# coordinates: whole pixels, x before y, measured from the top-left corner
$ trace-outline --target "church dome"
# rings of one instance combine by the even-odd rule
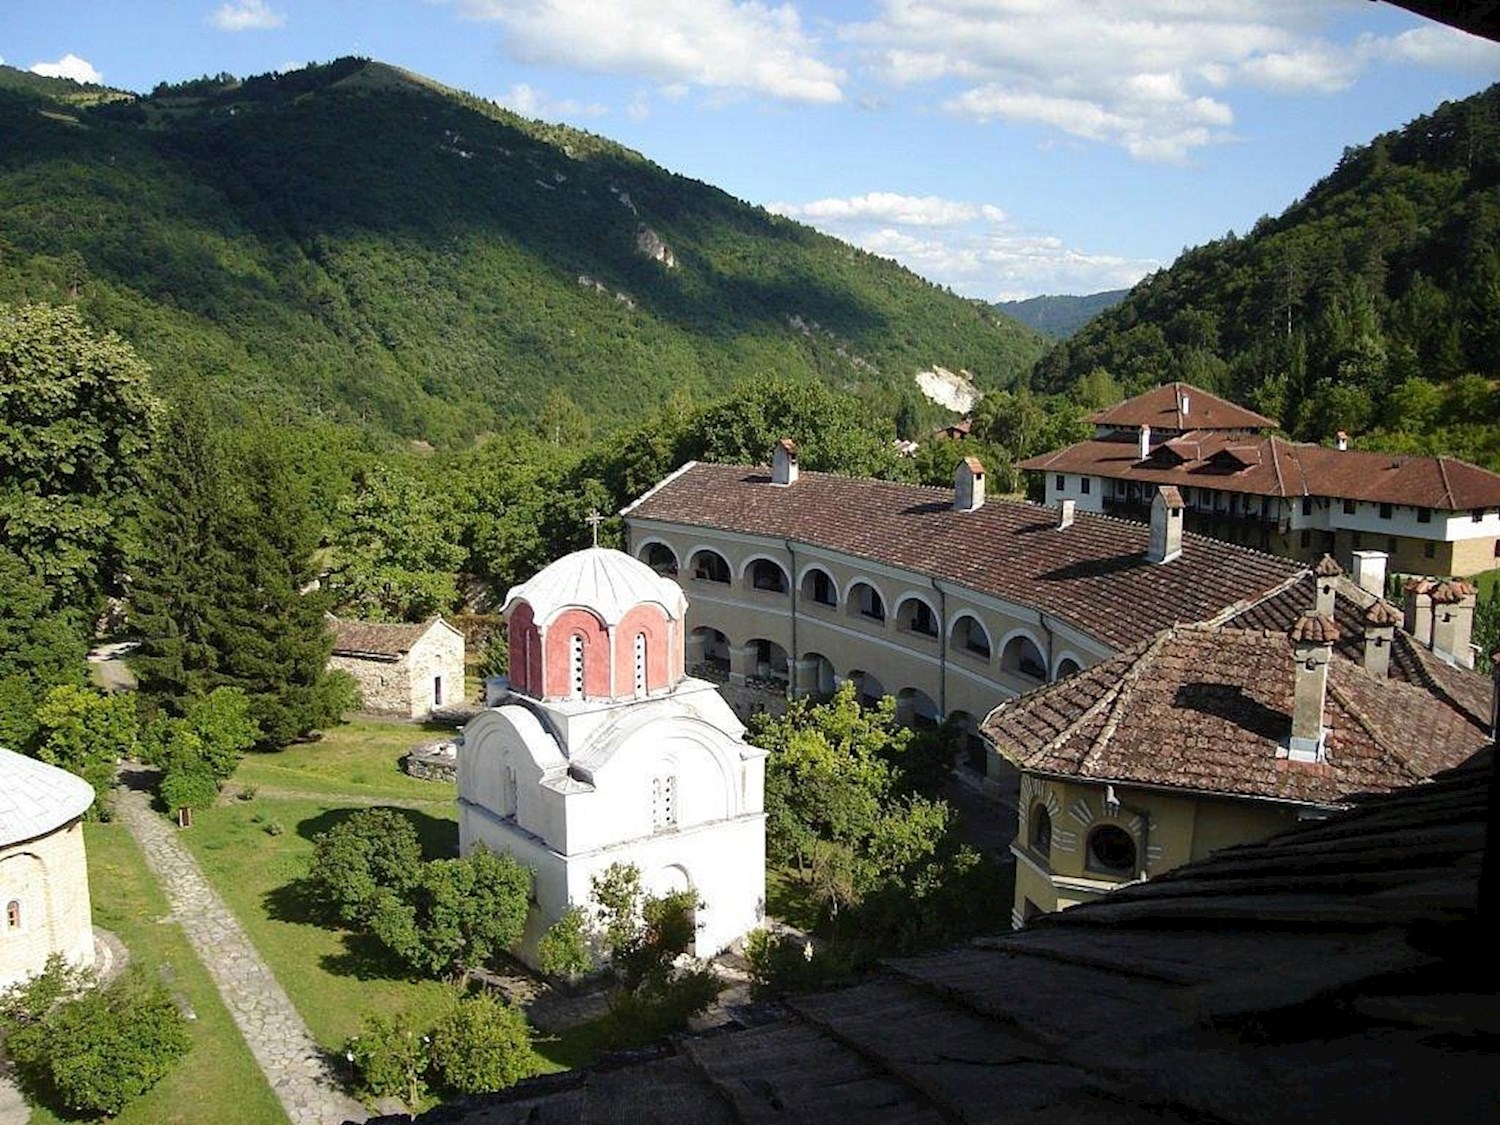
[[[0,847],[40,837],[68,824],[82,815],[92,804],[95,798],[94,790],[87,782],[63,769],[0,747]]]
[[[631,610],[645,603],[658,604],[670,619],[681,620],[687,605],[680,586],[633,557],[616,550],[596,547],[580,550],[556,560],[527,581],[509,589],[502,612],[507,614],[518,602],[527,602],[537,623],[545,623],[565,609],[577,607],[591,611],[609,627],[617,626]]]

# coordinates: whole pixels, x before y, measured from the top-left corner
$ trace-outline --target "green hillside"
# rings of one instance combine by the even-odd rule
[[[355,421],[398,435],[453,442],[533,412],[557,388],[606,426],[623,420],[677,388],[708,395],[765,374],[818,379],[887,406],[908,394],[915,372],[935,364],[973,372],[981,387],[1004,388],[1021,379],[1045,346],[1033,331],[940,289],[897,266],[654,165],[636,153],[591,134],[532,121],[383,64],[347,59],[279,76],[201,79],[134,98],[0,70],[0,301],[76,301],[88,319],[126,335],[165,383],[205,378],[242,412]]]
[[[1142,281],[1123,303],[1104,313],[1044,357],[1033,375],[1036,386],[1059,390],[1102,368],[1131,391],[1179,378],[1228,395],[1274,417],[1299,438],[1328,439],[1337,428],[1364,436],[1368,445],[1451,452],[1500,465],[1500,411],[1493,384],[1500,375],[1500,85],[1463,101],[1445,104],[1405,128],[1346,151],[1335,170],[1278,218],[1264,217],[1243,237],[1232,235],[1185,252],[1172,266]]]
[[[1099,313],[1123,301],[1130,291],[1122,289],[1083,295],[1045,295],[1013,301],[996,302],[993,306],[997,311],[1037,330],[1052,340],[1066,339]]]

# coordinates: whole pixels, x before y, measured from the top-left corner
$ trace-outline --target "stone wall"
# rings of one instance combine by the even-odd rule
[[[7,987],[42,971],[49,956],[57,953],[76,966],[93,967],[94,950],[85,848],[80,820],[49,834],[0,850],[0,988]],[[16,905],[16,913],[11,915],[11,903]]]
[[[405,660],[383,660],[334,654],[329,661],[330,668],[347,672],[356,680],[360,690],[363,710],[376,713],[407,715],[411,713],[412,703],[409,672]]]

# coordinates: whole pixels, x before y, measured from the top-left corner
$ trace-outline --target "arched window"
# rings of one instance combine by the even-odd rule
[[[660,542],[651,542],[644,550],[641,557],[643,562],[659,574],[664,576],[675,577],[678,572],[678,561],[676,555],[669,546]]]
[[[1038,804],[1033,808],[1030,821],[1030,845],[1032,850],[1044,858],[1049,858],[1052,838],[1052,824],[1049,810],[1044,805]]]
[[[17,900],[10,900],[7,905],[7,925],[9,929],[20,929],[22,921],[21,903]]]
[[[677,827],[677,779],[675,775],[666,775],[653,778],[652,785],[652,823],[653,831],[662,831]]]
[[[1071,658],[1065,658],[1059,662],[1056,672],[1056,679],[1060,680],[1075,674],[1080,670],[1080,665]]]
[[[786,573],[777,563],[767,559],[756,559],[750,564],[749,571],[750,584],[753,589],[778,594],[786,594],[789,588]]]
[[[829,574],[820,568],[814,567],[805,574],[802,583],[802,593],[804,598],[819,606],[836,607],[838,602],[837,588]]]
[[[924,601],[918,598],[907,598],[900,603],[897,612],[898,629],[935,638],[938,634],[938,627],[936,618],[930,606]]]
[[[976,658],[988,661],[991,656],[990,638],[982,623],[972,615],[964,614],[959,617],[953,628],[953,643],[958,650]]]
[[[570,638],[570,693],[573,697],[580,698],[584,695],[584,639],[581,634],[573,634]]]
[[[881,622],[885,621],[885,606],[879,593],[871,584],[860,582],[851,589],[851,607],[853,612],[866,618]]]
[[[1007,642],[1001,658],[1001,666],[1005,671],[1044,681],[1047,676],[1046,664],[1040,649],[1028,636],[1016,636]]]
[[[696,580],[726,584],[730,583],[730,571],[728,563],[723,556],[714,551],[706,549],[700,551],[694,556],[692,564],[692,577]]]
[[[645,633],[636,633],[634,644],[634,687],[636,696],[647,694],[647,643]]]
[[[1088,838],[1086,856],[1086,866],[1093,870],[1113,875],[1131,875],[1135,873],[1137,855],[1135,841],[1124,829],[1112,824],[1106,824],[1095,828]]]
[[[516,774],[514,768],[507,764],[502,775],[501,814],[507,817],[516,817],[518,809],[517,784]]]

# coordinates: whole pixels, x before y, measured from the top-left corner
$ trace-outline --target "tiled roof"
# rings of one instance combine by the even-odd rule
[[[0,747],[0,848],[41,836],[77,819],[92,805],[95,798],[94,789],[85,781],[71,772]]]
[[[334,653],[339,655],[358,656],[371,656],[396,659],[408,652],[439,618],[434,618],[420,624],[396,624],[339,619],[330,617],[327,622],[334,637]]]
[[[952,490],[804,472],[792,487],[771,487],[765,469],[694,463],[676,472],[622,513],[629,519],[659,521],[797,541],[912,571],[1024,605],[1034,606],[1115,647],[1129,646],[1176,622],[1204,620],[1263,596],[1299,573],[1293,562],[1207,537],[1184,534],[1182,555],[1169,563],[1148,562],[1149,527],[1133,522],[1079,512],[1070,528],[1060,529],[1058,510],[1028,503],[990,500],[974,511],[954,510]]]
[[[1489,741],[1485,730],[1467,713],[1422,686],[1391,677],[1378,679],[1347,659],[1330,662],[1324,720],[1328,730],[1325,762],[1302,764],[1277,755],[1291,728],[1294,668],[1291,638],[1284,632],[1195,625],[1171,629],[1125,653],[999,707],[986,719],[983,729],[998,751],[1021,768],[1057,775],[1316,804],[1334,804],[1351,794],[1385,791],[1410,784],[1465,761]]]
[[[1252,430],[1276,427],[1275,421],[1193,386],[1178,382],[1163,385],[1089,416],[1088,421],[1097,425],[1136,427],[1148,425],[1155,429],[1184,430]],[[1181,409],[1185,398],[1187,402],[1187,412]]]
[[[1258,458],[1251,458],[1243,451],[1246,439],[1202,430],[1154,449],[1151,457],[1140,461],[1136,439],[1128,434],[1088,440],[1017,463],[1018,469],[1080,474],[1159,485],[1194,486],[1222,491],[1286,498],[1331,497],[1456,511],[1500,507],[1500,475],[1452,458],[1333,449],[1313,444],[1289,442],[1272,436],[1253,439]],[[1160,451],[1166,449],[1193,454],[1181,461]],[[1231,448],[1236,450],[1232,461],[1227,457]]]
[[[509,1090],[439,1107],[416,1119],[423,1125],[612,1125],[659,1119],[681,1125],[812,1122],[906,1125],[958,1121],[1024,1125],[1315,1125],[1407,1121],[1423,1107],[1452,1122],[1492,1120],[1500,1088],[1494,1056],[1495,998],[1486,974],[1494,940],[1475,920],[1492,763],[1486,753],[1468,766],[1420,787],[1380,797],[1260,843],[1237,846],[1091,902],[1039,918],[1022,930],[923,957],[891,961],[864,984],[745,1011],[743,1027],[675,1040],[592,1067],[524,1081]]]
[[[683,592],[675,582],[658,574],[645,564],[622,551],[593,547],[573,552],[554,561],[525,582],[509,588],[502,609],[503,614],[519,601],[527,601],[540,624],[568,607],[583,607],[595,612],[611,628],[619,624],[630,610],[644,603],[656,603],[674,619],[680,619],[686,608]]]

